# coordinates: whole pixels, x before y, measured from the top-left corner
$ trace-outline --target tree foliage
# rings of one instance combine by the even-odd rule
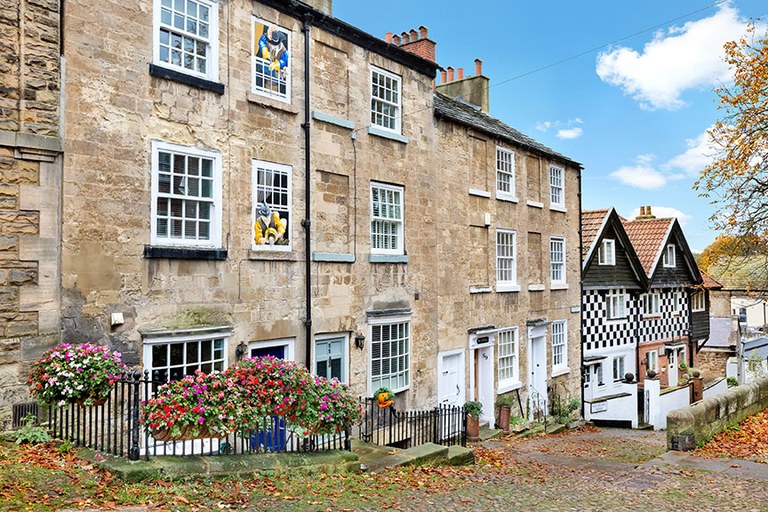
[[[711,244],[704,249],[698,259],[699,268],[729,289],[745,290],[763,295],[768,291],[768,239],[757,235],[750,234],[741,236],[720,236]]]
[[[725,46],[725,60],[733,69],[734,81],[715,90],[719,98],[722,117],[709,131],[710,139],[715,152],[714,159],[702,172],[695,186],[702,196],[709,198],[718,209],[711,219],[717,229],[727,234],[739,236],[747,234],[756,235],[764,239],[768,238],[768,31],[764,32],[765,27],[751,23],[745,35],[737,41],[728,42]]]

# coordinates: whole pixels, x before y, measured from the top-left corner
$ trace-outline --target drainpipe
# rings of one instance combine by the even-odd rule
[[[582,183],[581,170],[577,170],[578,196],[578,214],[579,222],[578,226],[579,240],[579,271],[580,277],[579,282],[580,286],[579,303],[579,340],[580,374],[581,403],[582,405],[582,419],[586,417],[585,411],[586,411],[584,386],[585,382],[584,373],[586,368],[584,365],[583,354],[584,350],[583,343],[583,317],[584,315],[582,303],[584,291],[583,278],[583,264],[582,260],[583,254],[582,227],[582,219],[581,215],[582,209]]]
[[[304,130],[305,138],[305,214],[302,225],[305,229],[305,287],[306,315],[304,323],[305,327],[305,366],[311,370],[312,316],[311,277],[311,240],[310,175],[311,171],[310,152],[311,144],[310,121],[310,31],[312,20],[311,14],[305,13],[303,28],[305,45],[304,52],[304,122],[302,126]]]

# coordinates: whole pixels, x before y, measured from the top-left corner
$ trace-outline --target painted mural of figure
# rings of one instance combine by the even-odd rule
[[[289,57],[287,37],[285,33],[276,30],[269,26],[265,25],[263,33],[258,42],[258,56],[269,61],[269,72],[274,78],[283,77],[287,72],[288,61]]]
[[[278,213],[273,211],[265,202],[259,206],[257,219],[254,224],[254,240],[257,245],[271,245],[285,243],[283,239],[286,229],[285,221],[279,217]]]

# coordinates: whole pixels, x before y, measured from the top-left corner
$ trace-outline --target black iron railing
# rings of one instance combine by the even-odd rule
[[[70,441],[76,445],[132,460],[143,458],[149,461],[150,456],[177,455],[220,455],[273,452],[303,452],[333,450],[351,450],[350,430],[328,435],[306,436],[290,427],[282,416],[265,417],[257,427],[230,434],[226,437],[167,441],[158,441],[141,426],[141,399],[152,395],[154,389],[165,382],[149,380],[149,374],[145,371],[143,376],[138,371],[128,378],[116,382],[106,402],[100,405],[86,406],[73,403],[62,406],[51,406],[48,411],[48,426],[56,438]]]
[[[363,408],[363,417],[359,429],[358,435],[361,440],[384,446],[391,446],[401,448],[407,448],[427,443],[433,443],[446,446],[457,445],[466,446],[466,414],[463,407],[442,405],[428,410],[407,411],[399,412],[392,406],[381,409],[375,399],[367,398],[360,401]]]

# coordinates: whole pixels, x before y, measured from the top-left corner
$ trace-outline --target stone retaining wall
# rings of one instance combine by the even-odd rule
[[[734,387],[725,392],[703,400],[689,406],[671,411],[667,417],[667,450],[689,451],[696,448],[697,444],[739,422],[751,415],[768,408],[768,378],[750,384]]]

